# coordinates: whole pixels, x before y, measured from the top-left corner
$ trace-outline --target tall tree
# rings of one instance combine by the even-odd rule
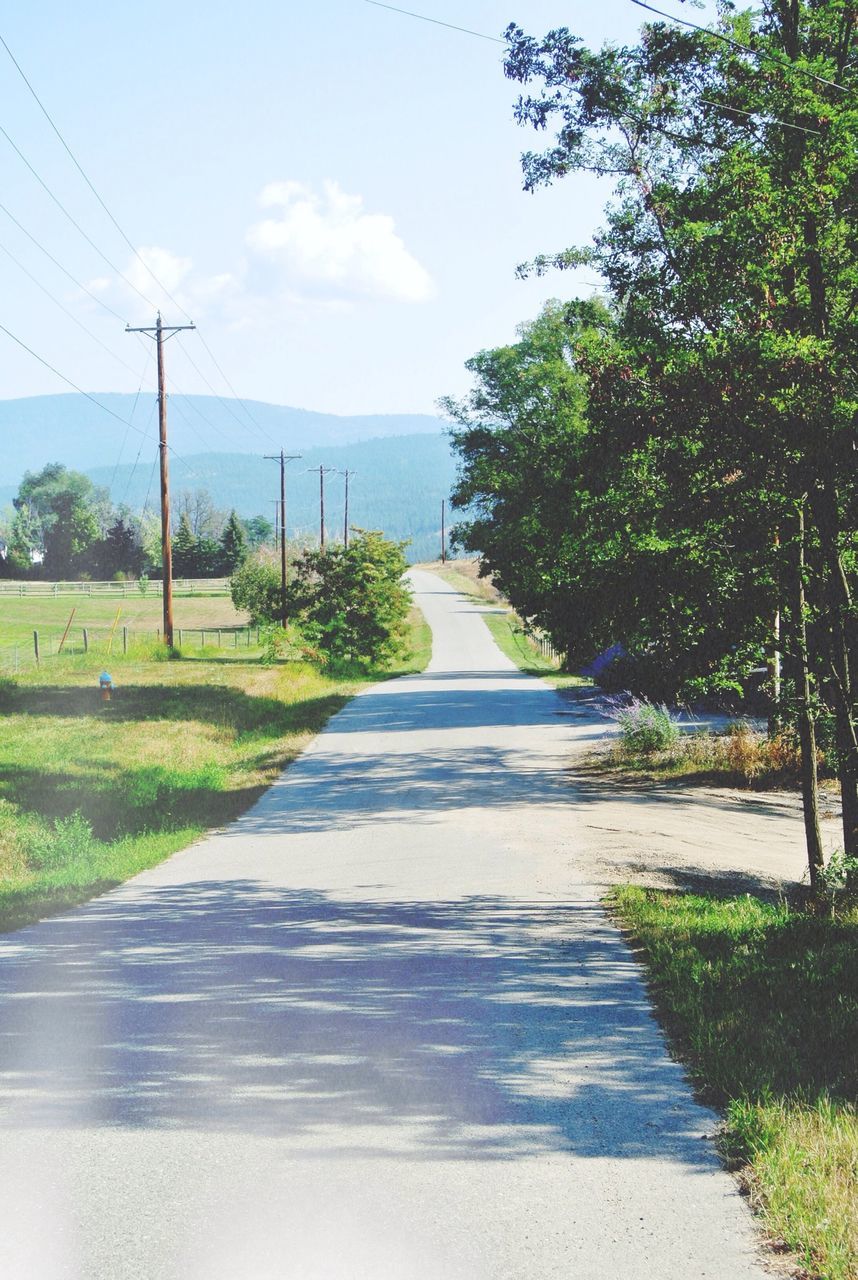
[[[813,650],[805,656],[837,718],[846,850],[858,845],[858,749],[855,726],[856,636],[851,542],[856,510],[855,426],[858,403],[855,314],[858,279],[854,203],[858,166],[856,23],[852,0],[767,0],[757,12],[737,14],[730,4],[719,3],[714,34],[652,22],[637,47],[589,50],[565,28],[537,41],[511,26],[506,74],[532,87],[518,102],[518,119],[541,130],[557,125],[553,146],[524,157],[525,183],[530,189],[585,168],[617,179],[616,199],[593,245],[540,259],[535,269],[587,263],[601,271],[618,311],[618,338],[587,353],[591,421],[600,422],[624,454],[646,457],[674,503],[696,501],[701,529],[713,500],[752,517],[738,541],[737,571],[774,594],[782,609],[793,662],[802,665],[803,629]],[[812,696],[798,680],[795,706],[799,725],[812,719]],[[816,763],[805,760],[807,786]],[[799,590],[813,565],[818,572]]]
[[[230,576],[238,569],[248,555],[248,544],[245,528],[233,508],[223,529],[220,541],[220,562],[219,569],[220,573]]]
[[[44,574],[55,578],[72,577],[85,566],[86,555],[99,536],[110,507],[106,491],[97,488],[88,477],[57,463],[47,464],[39,473],[26,472],[13,503],[19,514],[31,524],[39,523],[44,551]]]

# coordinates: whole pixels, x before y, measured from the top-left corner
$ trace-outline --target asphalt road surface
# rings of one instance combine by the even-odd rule
[[[563,768],[570,739],[601,735],[598,723],[562,717],[557,693],[516,671],[495,647],[477,610],[430,574],[412,575],[435,639],[428,672],[374,687],[353,701],[243,819],[89,905],[0,940],[0,1272],[5,1280],[690,1280],[762,1278],[746,1206],[713,1154],[711,1113],[698,1107],[653,1022],[636,965],[576,866],[576,818]]]

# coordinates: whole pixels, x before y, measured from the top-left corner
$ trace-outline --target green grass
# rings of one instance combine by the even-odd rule
[[[162,624],[162,602],[160,596],[138,594],[125,600],[94,597],[73,597],[49,598],[0,596],[0,650],[16,644],[22,646],[27,656],[32,652],[33,630],[38,630],[43,651],[47,654],[50,640],[58,643],[74,610],[67,646],[74,649],[82,648],[82,629],[87,628],[95,639],[105,640],[120,610],[114,649],[121,644],[121,627],[127,626],[131,634],[143,632],[154,633]],[[176,628],[229,628],[244,625],[247,618],[235,610],[229,597],[182,596],[177,594],[174,599],[174,620]]]
[[[438,562],[420,566],[434,573],[475,603],[496,606],[483,614],[484,620],[500,650],[524,672],[547,680],[558,688],[581,687],[590,683],[581,677],[560,671],[556,663],[542,654],[538,646],[529,638],[520,620],[489,580],[478,576],[478,561],[462,560],[442,565]]]
[[[388,671],[330,676],[302,662],[261,663],[259,650],[193,650],[181,660],[169,661],[155,644],[110,657],[115,689],[111,702],[103,703],[97,683],[104,659],[96,653],[56,657],[14,679],[0,680],[0,708],[4,730],[0,744],[0,929],[14,928],[97,894],[163,859],[209,830],[233,819],[249,806],[360,686],[374,680],[422,669],[428,659],[432,634],[417,610],[410,618],[411,653]]]
[[[624,887],[611,895],[614,910],[645,956],[652,992],[676,1049],[706,1100],[725,1110],[724,1152],[745,1183],[772,1239],[785,1242],[813,1276],[829,1280],[857,1280],[858,1264],[858,908],[843,911],[838,918],[801,912],[748,897],[727,900]]]

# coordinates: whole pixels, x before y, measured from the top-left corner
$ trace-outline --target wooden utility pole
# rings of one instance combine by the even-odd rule
[[[446,500],[442,498],[441,507],[441,564],[446,563]]]
[[[327,473],[335,470],[335,468],[325,467],[321,465],[317,468],[310,468],[309,471],[314,472],[318,469],[320,480],[320,551],[325,552],[325,518],[324,475]]]
[[[285,628],[287,620],[286,594],[287,584],[286,516],[286,492],[285,469],[287,461],[299,459],[303,455],[285,455],[282,447],[278,455],[264,455],[267,460],[279,461],[280,467],[280,498],[279,502],[280,516],[281,583],[281,625]]]
[[[167,429],[167,400],[165,380],[163,347],[165,341],[180,331],[194,329],[195,324],[164,326],[159,311],[155,327],[126,327],[126,333],[141,333],[154,336],[157,348],[161,509],[162,553],[162,589],[164,642],[169,648],[173,647],[172,567]]]
[[[350,479],[355,473],[347,469],[339,473],[345,477],[344,523],[344,534],[343,538],[344,544],[344,548],[348,550],[349,542],[349,483]]]

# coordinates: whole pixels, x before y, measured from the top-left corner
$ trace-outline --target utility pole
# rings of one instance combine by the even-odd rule
[[[136,327],[126,326],[126,332],[153,335],[157,346],[160,475],[161,501],[163,626],[164,641],[168,648],[173,648],[172,569],[167,431],[167,400],[165,380],[163,347],[166,340],[183,330],[195,329],[195,324],[164,326],[158,311],[156,325],[152,327]]]
[[[299,459],[303,455],[285,455],[282,447],[278,455],[264,455],[267,460],[279,461],[280,467],[280,539],[281,561],[281,625],[285,628],[287,620],[286,591],[287,587],[286,517],[286,492],[285,469],[287,461]]]
[[[349,544],[349,479],[356,473],[348,470],[338,472],[345,477],[344,527],[344,547],[347,551]]]
[[[320,551],[325,552],[325,517],[324,494],[324,475],[337,469],[330,467],[325,467],[321,465],[317,468],[311,468],[307,471],[314,472],[318,469],[320,480]]]
[[[441,507],[441,563],[445,565],[446,561],[446,500],[442,498]]]

